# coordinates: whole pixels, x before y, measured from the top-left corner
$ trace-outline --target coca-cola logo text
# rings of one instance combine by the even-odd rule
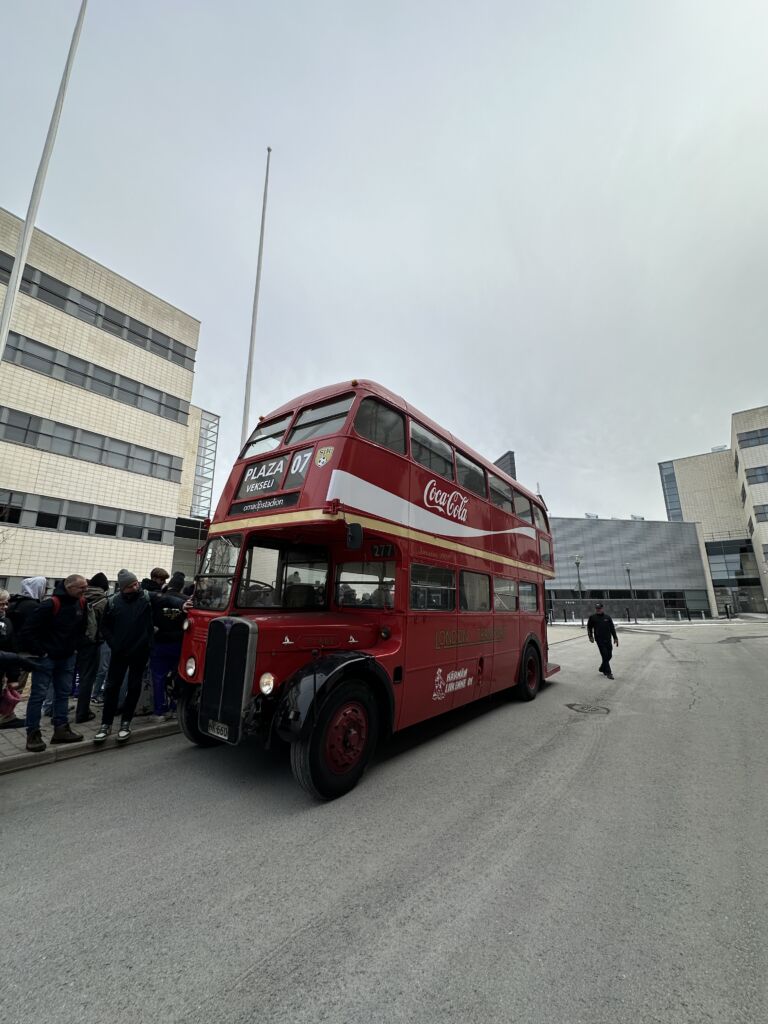
[[[423,496],[426,507],[436,510],[441,514],[461,522],[466,522],[468,514],[468,499],[457,490],[447,491],[440,488],[436,480],[432,479],[426,485]]]

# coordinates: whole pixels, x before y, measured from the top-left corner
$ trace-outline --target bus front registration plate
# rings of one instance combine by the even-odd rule
[[[228,727],[226,724],[216,721],[208,721],[207,730],[210,735],[224,740],[228,740],[229,732]]]

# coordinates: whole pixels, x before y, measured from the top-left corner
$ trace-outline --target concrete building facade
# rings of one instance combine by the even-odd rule
[[[719,610],[722,614],[727,607],[737,612],[765,612],[768,608],[768,406],[733,413],[731,424],[731,447],[723,446],[708,453],[659,463],[659,468],[668,517],[671,522],[699,523],[705,545],[708,566]]]
[[[124,565],[143,575],[156,564],[172,569],[178,519],[198,520],[209,514],[219,417],[191,405],[199,321],[48,235],[35,230],[0,370],[0,582],[13,591],[25,576],[41,574],[56,579],[76,571],[89,576],[100,570],[113,580]],[[21,222],[8,212],[0,209],[0,301],[4,298]]]
[[[717,614],[714,592],[705,567],[705,551],[700,529],[695,523],[587,518],[583,519],[550,517],[554,549],[555,578],[545,582],[549,607],[556,621],[590,615],[597,600],[601,600],[612,617],[675,619],[692,617],[707,618]]]

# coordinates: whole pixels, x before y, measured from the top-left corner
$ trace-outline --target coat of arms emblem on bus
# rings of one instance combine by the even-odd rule
[[[327,447],[322,447],[318,449],[315,458],[315,463],[317,467],[322,468],[330,461],[334,451],[334,447],[331,446]]]

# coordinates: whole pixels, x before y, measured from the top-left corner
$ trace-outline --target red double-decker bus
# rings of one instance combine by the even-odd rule
[[[184,682],[179,704],[179,719],[185,735],[196,744],[236,743],[253,733],[270,742],[275,734],[291,744],[291,763],[296,780],[315,797],[328,800],[349,791],[359,780],[379,738],[506,688],[532,701],[544,679],[559,669],[548,662],[544,579],[553,575],[552,543],[544,502],[390,391],[372,382],[360,380],[312,391],[261,418],[234,467],[217,508],[201,562],[180,665]]]

